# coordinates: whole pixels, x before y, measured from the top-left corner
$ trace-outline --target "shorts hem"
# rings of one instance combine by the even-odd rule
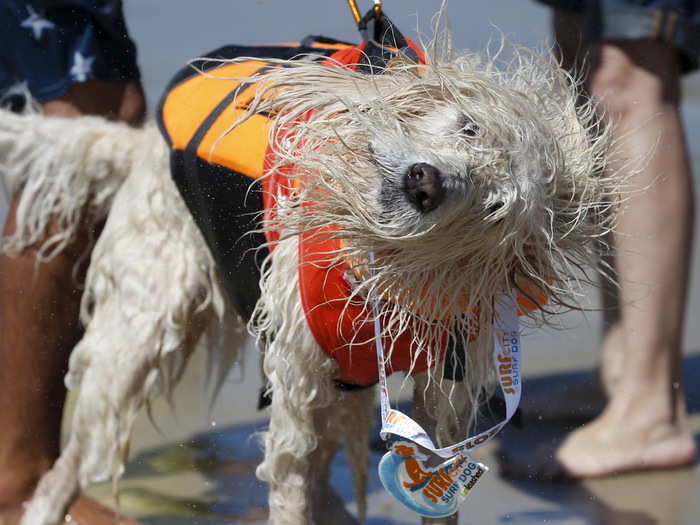
[[[608,6],[602,8],[587,19],[585,34],[585,40],[630,40],[649,39],[665,42],[677,49],[681,56],[682,68],[684,72],[697,69],[700,61],[700,25],[692,22],[676,11],[629,6]]]
[[[34,100],[41,103],[57,99],[65,95],[69,90],[72,84],[71,80],[65,79],[48,87],[40,88],[35,88],[31,86],[29,88]]]

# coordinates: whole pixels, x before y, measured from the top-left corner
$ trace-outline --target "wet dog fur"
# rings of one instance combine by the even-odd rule
[[[52,217],[63,226],[41,251],[48,258],[66,245],[79,221],[106,219],[104,231],[94,247],[81,310],[86,333],[72,354],[66,385],[79,391],[70,439],[52,470],[43,477],[24,516],[24,525],[48,525],[60,522],[74,493],[91,483],[121,476],[134,419],[148,398],[171,391],[197,345],[219,357],[221,375],[236,358],[249,330],[256,337],[274,333],[264,351],[264,371],[273,393],[269,428],[264,437],[265,456],[256,474],[269,484],[270,522],[280,524],[351,520],[328,486],[329,466],[336,451],[345,446],[353,471],[360,521],[366,516],[368,441],[374,415],[374,389],[348,393],[335,387],[336,365],[317,344],[306,323],[299,296],[297,248],[300,232],[333,224],[344,248],[329,257],[352,261],[360,278],[353,295],[364,300],[381,295],[383,330],[391,337],[410,323],[419,352],[430,353],[437,334],[464,334],[479,326],[479,336],[469,347],[464,382],[447,381],[439,364],[422,374],[411,374],[420,421],[441,445],[460,440],[477,412],[479,396],[493,384],[490,331],[495,294],[532,284],[549,296],[549,305],[533,315],[541,321],[577,296],[581,279],[580,268],[595,265],[595,242],[613,226],[610,210],[619,195],[620,181],[604,173],[608,134],[596,124],[592,104],[579,104],[577,85],[552,59],[515,47],[505,53],[509,59],[453,51],[447,35],[441,34],[426,48],[427,65],[398,61],[377,77],[300,60],[249,81],[258,82],[259,92],[249,111],[278,114],[270,136],[280,166],[294,164],[292,179],[304,180],[299,192],[279,206],[281,220],[264,225],[282,234],[263,266],[261,297],[248,327],[227,302],[211,254],[169,175],[168,149],[154,125],[136,129],[90,117],[71,120],[1,113],[0,150],[4,180],[11,195],[21,190],[17,234],[2,241],[3,251],[15,254],[36,240]],[[370,252],[377,258],[373,273],[366,271]],[[294,125],[293,139],[282,133]]]

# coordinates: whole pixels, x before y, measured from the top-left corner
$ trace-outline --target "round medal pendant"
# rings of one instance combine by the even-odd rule
[[[384,455],[379,464],[379,476],[386,490],[405,506],[422,516],[429,517],[446,517],[455,513],[460,505],[488,468],[483,464],[462,455],[455,456],[435,467],[428,467],[424,464],[428,457],[419,452],[415,444],[403,440],[392,443],[391,450]]]

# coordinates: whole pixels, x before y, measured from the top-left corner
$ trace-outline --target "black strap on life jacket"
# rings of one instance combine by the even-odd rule
[[[263,201],[260,183],[241,173],[211,163],[197,155],[199,145],[223,111],[227,109],[245,85],[237,85],[219,103],[199,126],[184,150],[171,149],[171,172],[173,179],[204,238],[216,263],[229,299],[239,315],[247,321],[251,317],[260,294],[259,282],[261,265],[268,252],[264,246],[265,238],[261,231]],[[304,46],[239,46],[231,45],[209,52],[205,56],[220,59],[232,59],[238,57],[292,59],[298,56],[311,54],[323,56],[331,54],[334,49],[321,49]],[[209,71],[220,66],[220,62],[203,59],[196,62],[196,67],[186,66],[172,79],[159,105],[158,115],[162,115],[162,110],[167,94],[176,86],[203,71]],[[168,137],[163,121],[159,118],[159,126],[164,136]],[[263,73],[270,66],[262,66],[258,73]]]
[[[370,9],[360,21],[358,27],[363,41],[367,42],[363,58],[358,70],[371,74],[375,73],[374,68],[385,68],[389,62],[399,54],[414,62],[418,62],[419,58],[415,51],[410,47],[407,40],[390,19],[383,13],[378,17],[373,9]]]

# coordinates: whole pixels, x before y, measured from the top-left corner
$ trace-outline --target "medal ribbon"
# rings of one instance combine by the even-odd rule
[[[466,455],[470,451],[480,447],[491,441],[513,416],[519,404],[521,395],[521,350],[518,315],[518,309],[515,294],[498,294],[495,303],[493,364],[496,369],[499,385],[506,404],[506,412],[505,419],[481,433],[471,436],[460,442],[443,448],[437,448],[427,433],[415,420],[398,410],[392,409],[390,405],[385,366],[385,353],[381,333],[380,315],[377,301],[372,301],[374,322],[375,342],[379,373],[380,405],[382,421],[380,435],[383,440],[387,440],[390,434],[402,437],[423,447],[444,458],[452,457],[457,454]],[[370,265],[373,269],[375,263],[374,254],[370,254]]]

